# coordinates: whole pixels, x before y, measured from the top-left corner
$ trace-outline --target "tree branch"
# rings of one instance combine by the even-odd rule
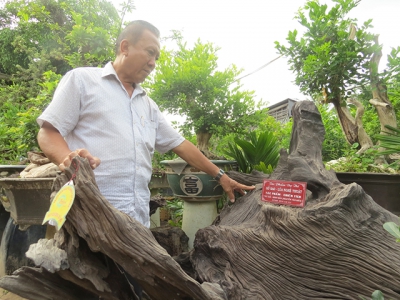
[[[386,108],[390,108],[392,106],[388,103],[385,103],[380,101],[377,99],[371,99],[370,98],[369,103],[375,106],[381,106]]]

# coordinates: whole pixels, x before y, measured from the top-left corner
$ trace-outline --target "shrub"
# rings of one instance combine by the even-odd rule
[[[273,169],[277,165],[279,158],[279,145],[272,132],[263,132],[258,135],[254,131],[249,134],[249,141],[243,139],[235,138],[233,143],[228,143],[228,150],[225,150],[225,154],[233,158],[238,164],[240,172],[249,173],[254,169],[267,173],[271,173]]]

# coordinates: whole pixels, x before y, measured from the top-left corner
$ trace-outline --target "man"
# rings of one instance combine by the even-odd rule
[[[161,152],[173,151],[191,165],[218,179],[231,201],[234,202],[234,191],[244,194],[246,190],[250,190],[255,188],[240,184],[231,179],[205,157],[193,144],[186,140],[167,123],[154,101],[150,99],[140,85],[153,70],[160,53],[159,30],[146,21],[136,21],[129,23],[117,39],[115,62],[110,62],[103,68],[77,68],[67,73],[60,82],[49,106],[37,120],[41,128],[38,134],[39,145],[48,158],[62,169],[70,165],[72,158],[78,155],[87,158],[94,171],[97,183],[102,194],[118,209],[126,213],[148,227],[150,226],[149,209],[150,192],[148,188],[152,171],[151,163],[154,150]]]

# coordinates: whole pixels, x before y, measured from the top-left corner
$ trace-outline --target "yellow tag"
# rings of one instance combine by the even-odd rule
[[[73,203],[75,195],[75,189],[72,180],[64,185],[57,193],[54,198],[52,202],[48,212],[46,214],[42,224],[43,226],[47,221],[51,225],[56,227],[57,231],[61,228],[66,220],[66,216],[68,213]]]

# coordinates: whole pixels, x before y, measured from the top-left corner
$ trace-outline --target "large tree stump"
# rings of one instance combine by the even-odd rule
[[[154,299],[222,299],[214,291],[223,294],[221,288],[207,284],[201,285],[182,270],[179,265],[157,242],[149,229],[127,215],[115,209],[100,193],[94,179],[94,175],[87,161],[81,158],[75,158],[71,168],[66,169],[65,174],[56,178],[53,189],[58,190],[75,174],[76,197],[73,205],[68,215],[68,219],[61,230],[55,236],[56,246],[66,251],[69,265],[59,262],[59,267],[53,269],[59,274],[63,264],[72,273],[70,278],[64,278],[80,286],[105,299],[130,299],[129,291],[120,286],[119,280],[113,281],[115,275],[121,275],[118,266],[137,280],[150,297]],[[44,267],[45,262],[54,258],[53,265],[57,265],[57,257],[52,256],[54,249],[50,248],[46,259],[42,260],[45,246],[39,251],[31,251],[31,257],[37,265]],[[118,265],[112,273],[102,260],[102,256],[98,257],[95,252],[101,252]],[[38,253],[42,254],[38,258]]]
[[[381,207],[355,183],[348,185],[341,184],[333,172],[327,171],[322,164],[321,151],[323,136],[323,127],[320,115],[312,102],[305,101],[296,104],[293,110],[294,122],[289,156],[282,152],[278,167],[269,179],[305,181],[312,194],[304,208],[298,208],[274,205],[261,201],[261,184],[266,176],[255,172],[251,177],[235,172],[230,172],[230,176],[236,180],[257,185],[256,189],[223,210],[214,225],[198,231],[191,258],[200,281],[220,283],[229,299],[358,299],[362,296],[369,298],[374,290],[381,289],[387,298],[400,299],[400,245],[381,227],[385,222],[399,220],[396,216]]]
[[[52,299],[51,295],[65,295],[70,291],[70,299],[76,299],[73,295],[85,295],[85,299],[100,297],[104,299],[129,299],[132,294],[118,266],[122,267],[143,286],[146,293],[153,299],[358,299],[360,295],[369,298],[375,289],[381,289],[387,298],[400,299],[400,245],[381,227],[384,222],[397,221],[397,217],[378,205],[356,184],[345,185],[340,183],[333,172],[325,169],[321,159],[321,150],[324,132],[320,116],[313,102],[305,101],[296,104],[293,110],[294,126],[289,154],[282,150],[278,167],[271,176],[255,172],[249,175],[230,171],[231,177],[248,184],[256,184],[256,189],[237,200],[235,204],[227,205],[212,225],[197,232],[193,250],[174,259],[157,243],[149,230],[128,216],[114,209],[98,191],[89,165],[82,159],[74,159],[74,165],[58,178],[55,185],[55,191],[76,173],[76,198],[63,229],[50,241],[41,241],[30,249],[30,255],[40,268],[23,268],[13,274],[0,279],[0,286],[29,299]],[[261,184],[265,178],[307,182],[309,193],[305,208],[300,208],[274,205],[261,201]],[[39,298],[33,291],[39,291],[44,285],[50,296]],[[185,271],[179,266],[178,261],[185,266]]]

